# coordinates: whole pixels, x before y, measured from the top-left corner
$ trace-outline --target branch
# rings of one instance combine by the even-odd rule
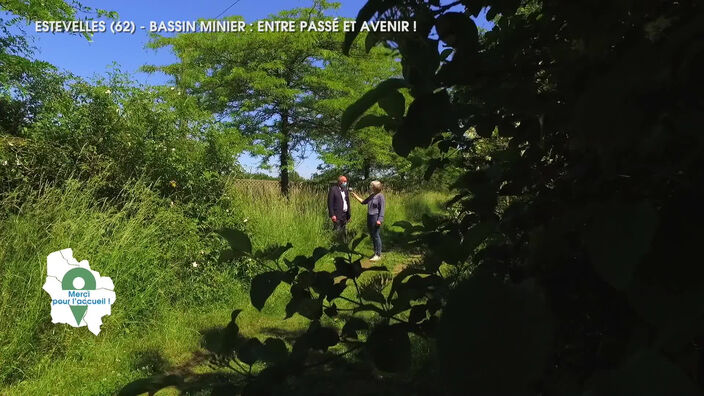
[[[359,306],[364,305],[356,301],[350,299],[343,296],[336,297],[346,301],[353,303]]]
[[[435,11],[431,11],[435,14],[439,14],[444,12],[451,8],[456,6],[462,4],[462,1],[455,1],[455,2],[445,5],[441,7],[437,10]]]
[[[306,369],[319,366],[324,365],[336,359],[343,357],[348,354],[363,347],[365,345],[363,344],[358,344],[358,345],[352,348],[351,348],[344,352],[336,355],[334,355],[320,362],[304,366],[303,368]]]
[[[363,299],[362,299],[360,290],[357,283],[356,278],[354,278],[352,279],[355,286],[357,292],[357,296],[361,304],[362,302],[363,304]]]

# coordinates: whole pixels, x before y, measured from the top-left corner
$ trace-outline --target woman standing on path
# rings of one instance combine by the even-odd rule
[[[385,196],[381,193],[382,189],[382,182],[375,180],[370,183],[370,187],[373,193],[370,196],[363,200],[354,192],[350,192],[359,203],[368,205],[368,209],[367,224],[374,248],[374,256],[370,258],[370,261],[377,261],[381,259],[381,254],[382,244],[380,234],[380,229],[384,219],[385,207]]]

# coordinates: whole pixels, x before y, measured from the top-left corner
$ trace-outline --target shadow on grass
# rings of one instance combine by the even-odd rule
[[[201,345],[204,350],[195,352],[189,360],[178,366],[170,367],[159,351],[151,349],[135,354],[133,368],[147,370],[151,373],[160,373],[151,376],[133,381],[122,387],[117,394],[123,396],[147,394],[152,395],[162,389],[171,387],[183,393],[202,393],[212,395],[228,395],[237,394],[241,391],[242,377],[233,372],[197,372],[203,365],[209,365],[213,357],[225,348],[225,328],[219,327],[213,327],[201,331]]]
[[[149,373],[162,372],[166,370],[168,366],[168,362],[163,357],[161,353],[157,350],[153,348],[138,352],[133,356],[131,367],[135,370],[143,370],[149,372]]]
[[[160,390],[168,387],[172,387],[183,393],[203,392],[210,395],[229,395],[238,394],[242,388],[235,382],[236,378],[229,374],[213,373],[197,374],[192,373],[179,375],[175,374],[163,375],[158,375],[134,381],[124,386],[117,394],[120,396],[125,396],[140,395],[146,393],[151,396]]]
[[[265,327],[260,330],[260,334],[278,338],[279,338],[291,344],[295,339],[303,334],[306,330],[292,330],[275,327]]]
[[[240,394],[305,395],[352,395],[356,396],[371,395],[405,395],[413,393],[406,381],[396,376],[381,375],[368,362],[363,350],[356,351],[344,358],[337,358],[334,352],[312,352],[308,357],[304,375],[290,375],[278,384],[267,381],[254,381],[248,384],[243,376],[218,363],[216,357],[229,347],[227,327],[213,327],[201,330],[201,345],[203,349],[195,353],[187,362],[175,367],[169,367],[161,354],[153,350],[144,351],[135,356],[136,366],[156,369],[161,368],[161,373],[133,381],[121,388],[117,394],[123,396],[147,394],[152,395],[164,388],[174,389],[185,394],[232,395]],[[301,331],[294,331],[272,327],[263,328],[261,334],[279,337],[290,343],[301,335]],[[202,369],[207,365],[211,370]]]
[[[423,253],[423,248],[417,245],[416,241],[403,231],[397,231],[386,225],[381,228],[380,235],[382,240],[383,252],[387,252],[394,251],[400,254],[411,256],[419,256]],[[365,231],[354,235],[347,240],[353,240],[354,238],[364,236],[364,239],[360,242],[360,247],[371,250],[372,248],[372,242],[369,233],[365,227]]]
[[[201,337],[201,347],[210,353],[220,353],[224,351],[225,347],[224,340],[226,331],[224,327],[219,326],[205,329],[200,331]]]

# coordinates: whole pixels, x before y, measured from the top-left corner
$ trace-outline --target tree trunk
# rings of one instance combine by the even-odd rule
[[[370,170],[371,166],[370,161],[369,159],[365,159],[363,163],[363,172],[364,180],[367,181],[370,177]]]
[[[290,136],[288,115],[288,111],[283,111],[281,114],[281,129],[280,131],[282,135],[280,142],[280,186],[282,195],[288,197],[289,189],[289,174],[288,167],[290,154],[289,152]]]

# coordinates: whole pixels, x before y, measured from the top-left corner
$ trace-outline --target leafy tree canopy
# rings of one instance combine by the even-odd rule
[[[222,119],[240,130],[252,143],[251,152],[264,157],[265,162],[277,155],[282,191],[286,194],[292,161],[292,154],[316,141],[338,131],[342,111],[361,92],[393,74],[396,66],[388,51],[382,48],[375,49],[368,55],[357,46],[349,58],[339,53],[344,36],[342,32],[252,32],[243,34],[221,33],[197,33],[155,38],[150,45],[155,48],[170,47],[179,58],[180,62],[172,65],[145,68],[150,71],[160,70],[174,77],[177,86],[185,89],[205,107],[221,115]],[[284,11],[266,20],[310,20],[333,19],[325,13],[337,5],[317,0],[312,7]],[[230,17],[232,21],[241,17]]]
[[[8,14],[9,18],[0,17],[0,96],[7,96],[9,89],[22,90],[24,82],[28,79],[52,68],[47,62],[34,61],[30,59],[33,49],[24,34],[16,34],[11,31],[11,27],[20,26],[22,22],[28,23],[32,21],[45,20],[65,21],[74,20],[81,14],[86,18],[94,16],[106,16],[112,18],[118,17],[115,12],[88,7],[77,1],[54,0],[40,1],[7,0],[0,3],[0,10]],[[86,38],[91,37],[85,33]]]

